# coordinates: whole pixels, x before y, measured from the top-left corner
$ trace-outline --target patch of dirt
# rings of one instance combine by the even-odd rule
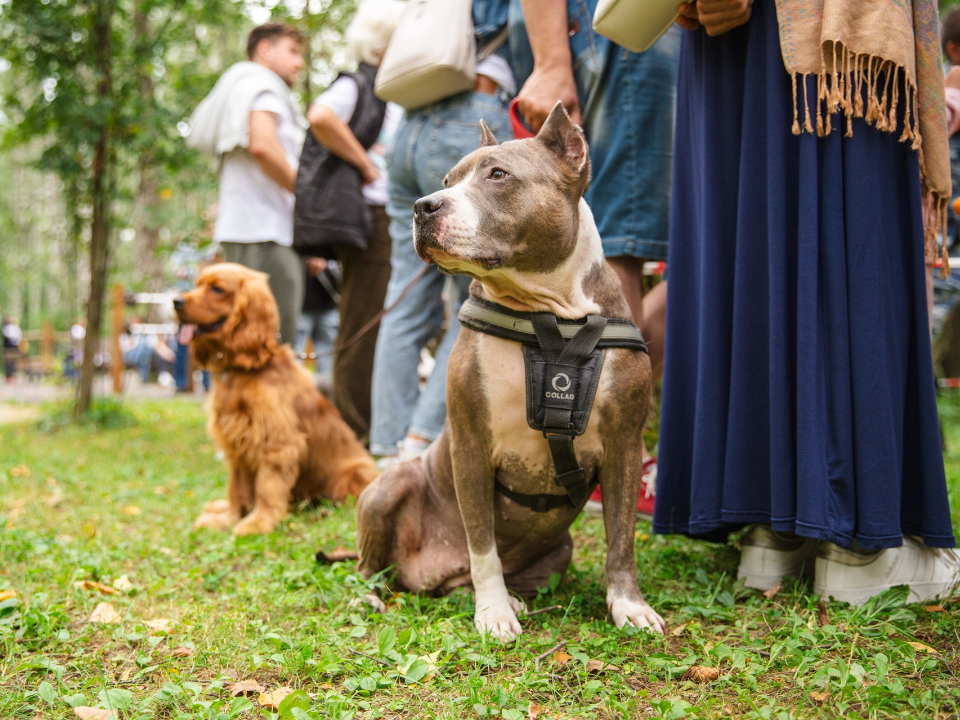
[[[40,413],[38,408],[0,404],[0,425],[14,423],[23,422],[37,419]]]

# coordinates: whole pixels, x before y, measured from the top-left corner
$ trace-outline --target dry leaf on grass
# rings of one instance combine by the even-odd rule
[[[123,619],[116,611],[111,603],[101,602],[96,607],[86,622],[104,624],[120,623]]]
[[[82,706],[74,707],[74,713],[79,720],[115,720],[116,716],[113,711],[105,709]]]
[[[762,593],[767,599],[771,599],[779,593],[782,588],[782,584],[778,582],[774,587],[770,588]]]
[[[936,654],[937,650],[929,645],[919,642],[914,641],[910,641],[907,643],[919,652],[925,652],[931,654]]]
[[[694,665],[687,670],[682,677],[682,680],[689,680],[701,684],[705,684],[716,680],[719,676],[719,669],[714,667],[706,666]]]
[[[19,465],[10,469],[9,473],[11,477],[30,477],[31,473],[30,469],[25,465]]]
[[[530,702],[528,708],[527,715],[530,720],[536,720],[541,711],[541,706],[536,703]]]
[[[358,554],[356,550],[351,550],[341,545],[332,551],[326,554],[323,550],[318,550],[315,556],[317,562],[325,565],[329,565],[335,562],[339,562],[358,559]]]
[[[945,611],[941,605],[930,605],[924,607],[925,611],[932,613],[940,613]]]
[[[83,590],[94,590],[106,595],[115,595],[120,594],[118,590],[110,586],[89,580],[84,580],[73,583],[75,588]]]
[[[48,507],[53,508],[57,507],[63,501],[63,495],[61,490],[59,487],[55,487],[50,495],[43,499],[44,504]]]
[[[271,691],[260,694],[258,700],[260,706],[274,710],[278,709],[280,704],[284,698],[295,691],[289,687],[280,687]]]
[[[124,513],[133,516],[137,516],[141,514],[141,511],[139,507],[133,505],[129,505],[124,507]]]
[[[136,587],[129,579],[127,575],[125,574],[111,582],[111,586],[115,589],[121,592],[127,592],[132,590]]]
[[[189,657],[194,654],[194,650],[190,648],[183,646],[176,646],[171,652],[172,657]]]
[[[333,689],[333,685],[329,683],[323,683],[318,686],[318,688],[326,690]]]
[[[560,650],[553,652],[552,659],[554,663],[562,665],[572,659],[572,656]]]
[[[817,605],[817,622],[820,627],[831,624],[830,618],[827,606],[825,601],[822,598]]]
[[[824,691],[814,691],[809,694],[810,699],[815,703],[819,705],[823,704],[827,700],[828,696],[828,692]]]
[[[588,673],[596,673],[610,671],[618,671],[620,668],[614,665],[605,663],[598,659],[590,659],[585,666]]]
[[[237,682],[227,686],[227,688],[233,697],[250,694],[258,694],[267,691],[259,682],[253,679],[250,679]]]
[[[145,625],[150,628],[153,634],[162,633],[170,634],[172,631],[172,620],[165,618],[159,618],[145,621]]]
[[[9,589],[4,591],[0,591],[0,602],[4,601],[8,599],[16,597],[17,595],[16,590]]]
[[[690,623],[684,623],[676,627],[671,630],[670,633],[672,636],[679,637],[687,627]]]

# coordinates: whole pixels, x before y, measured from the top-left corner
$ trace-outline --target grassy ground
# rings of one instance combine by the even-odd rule
[[[738,548],[647,535],[648,525],[638,524],[636,548],[642,591],[670,623],[666,637],[613,629],[606,619],[602,562],[604,543],[601,521],[582,517],[575,526],[575,561],[566,581],[536,600],[532,607],[563,606],[524,621],[524,634],[510,647],[484,640],[472,629],[472,596],[430,599],[409,595],[396,596],[383,616],[353,602],[368,590],[349,564],[317,565],[315,549],[354,545],[353,507],[304,509],[270,536],[238,540],[212,532],[191,533],[188,526],[207,500],[223,494],[225,473],[204,433],[204,412],[194,401],[133,404],[134,425],[102,417],[103,428],[25,424],[0,426],[0,599],[0,662],[0,718],[70,718],[76,706],[115,707],[120,717],[249,718],[553,718],[742,717],[746,718],[887,717],[956,718],[960,699],[960,604],[935,607],[906,606],[897,591],[863,609],[818,604],[809,586],[789,584],[771,600],[734,582]],[[948,398],[941,404],[950,448],[948,467],[955,509],[960,508],[960,401]],[[224,686],[252,678],[269,691],[281,686],[302,690],[275,711],[261,705],[258,694],[233,698]],[[703,685],[681,678],[693,664],[719,668],[719,679]],[[120,617],[114,624],[85,622],[100,602],[109,602]],[[168,618],[168,632],[146,623]],[[126,588],[106,595],[95,584]],[[563,640],[561,653],[546,652]]]

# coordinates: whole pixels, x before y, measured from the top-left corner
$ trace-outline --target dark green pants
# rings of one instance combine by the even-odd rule
[[[269,275],[269,285],[277,303],[280,320],[281,343],[293,344],[296,337],[296,325],[303,306],[305,272],[302,259],[292,248],[279,245],[273,241],[248,243],[221,242],[225,260],[229,262],[237,263]]]

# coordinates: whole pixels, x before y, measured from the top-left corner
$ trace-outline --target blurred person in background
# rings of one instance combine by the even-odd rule
[[[317,141],[342,160],[356,167],[363,179],[362,197],[353,198],[353,202],[367,204],[372,216],[372,227],[365,250],[341,247],[336,254],[340,269],[339,337],[346,342],[355,337],[383,308],[391,272],[391,241],[385,207],[389,201],[385,155],[402,115],[402,108],[392,103],[385,103],[372,94],[376,71],[405,7],[399,0],[363,0],[345,33],[348,50],[358,66],[355,72],[341,73],[328,89],[315,100],[308,112],[310,129]],[[378,324],[335,354],[333,361],[333,401],[344,419],[362,442],[369,442],[371,416],[371,386],[376,345],[379,329]],[[362,144],[353,132],[352,127],[372,128]],[[319,268],[323,259],[307,260]]]
[[[294,186],[307,123],[290,92],[304,67],[299,30],[282,23],[270,23],[253,28],[247,40],[248,62],[237,63],[227,70],[191,117],[187,143],[220,161],[218,213],[213,238],[220,243],[226,262],[235,262],[269,274],[269,286],[276,299],[280,318],[280,341],[293,344],[296,334],[296,323],[302,306],[304,277],[302,261],[292,248],[293,232]]]
[[[444,323],[445,311],[442,295],[446,276],[435,266],[428,266],[419,280],[410,287],[425,265],[415,251],[412,236],[415,200],[442,189],[443,177],[459,160],[480,146],[479,122],[482,118],[499,141],[513,139],[507,108],[516,88],[503,31],[507,25],[508,0],[474,0],[472,10],[478,53],[486,55],[477,65],[474,89],[404,114],[388,156],[389,230],[392,241],[391,274],[385,305],[395,307],[383,317],[376,349],[372,390],[371,453],[386,458],[411,458],[420,454],[441,433],[446,417],[446,375],[448,357],[461,327],[455,312],[465,298],[470,279],[461,275],[452,279],[455,293],[444,336],[437,346],[434,367],[421,392],[418,375],[422,348],[439,333]]]
[[[21,346],[23,342],[23,334],[16,318],[12,317],[7,317],[4,321],[2,330],[5,376],[6,384],[13,384],[15,380],[16,365],[17,361],[21,354]]]
[[[329,261],[322,258],[309,258],[306,263],[306,270],[304,304],[299,320],[294,350],[297,356],[306,361],[310,358],[303,358],[308,337],[312,342],[315,356],[315,381],[318,388],[325,394],[329,395],[332,389],[332,374],[334,361],[332,354],[338,335],[341,295],[340,291],[341,279],[341,269],[336,261]]]

